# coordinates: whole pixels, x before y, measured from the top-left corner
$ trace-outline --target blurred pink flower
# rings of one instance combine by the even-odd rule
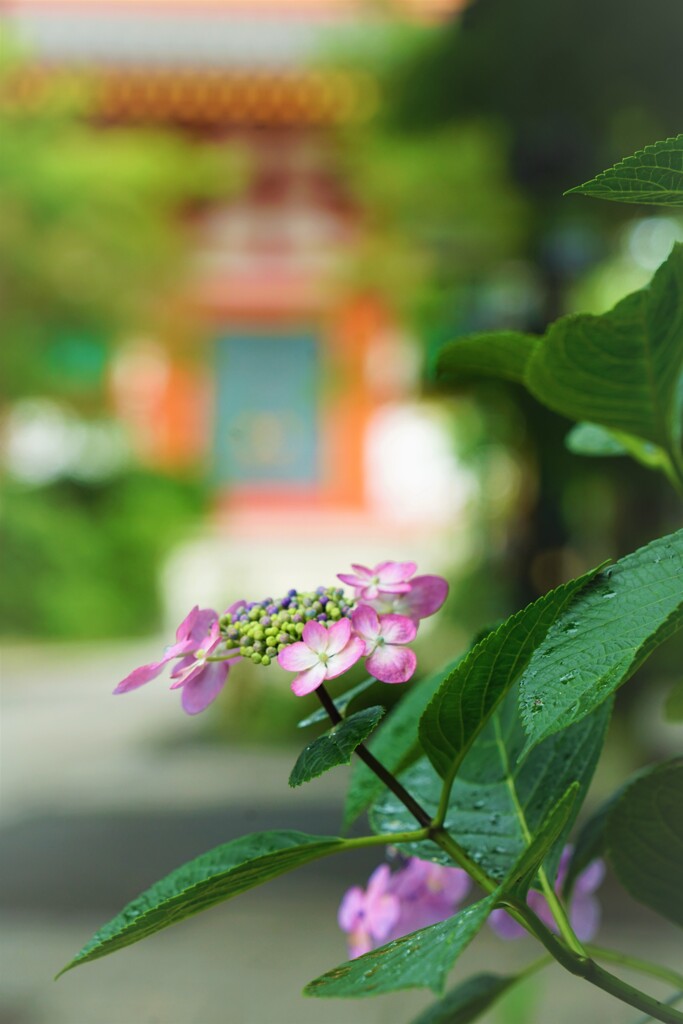
[[[349,955],[353,958],[414,931],[442,921],[454,914],[469,891],[472,882],[465,871],[436,864],[412,857],[403,866],[392,873],[387,865],[382,865],[372,875],[365,891],[358,887],[348,890],[341,903],[338,918],[340,928],[348,933]]]
[[[383,943],[396,923],[400,913],[399,899],[390,891],[392,876],[389,866],[385,864],[377,868],[370,877],[366,891],[357,886],[348,890],[342,900],[338,914],[338,922],[341,929],[349,934],[349,954],[352,958],[357,957]]]
[[[351,620],[354,631],[363,640],[367,671],[381,681],[388,683],[401,683],[406,681],[412,676],[416,666],[416,657],[414,652],[404,646],[415,638],[417,631],[415,623],[408,617],[390,614],[379,617],[374,609],[366,604],[360,604],[353,613]]]
[[[595,860],[577,877],[573,889],[569,906],[569,917],[572,928],[581,941],[590,941],[598,930],[601,915],[600,904],[594,894],[604,878],[605,868],[603,860]],[[501,907],[491,913],[489,923],[495,932],[503,939],[515,939],[527,934],[526,930],[519,924]],[[557,934],[558,929],[545,896],[537,890],[530,890],[527,899],[527,903],[548,927]],[[569,844],[564,849],[561,856],[555,887],[557,893],[561,893],[571,858],[572,848]]]
[[[355,589],[355,596],[365,601],[375,599],[384,594],[394,594],[407,593],[411,588],[407,579],[415,573],[417,566],[415,562],[396,562],[387,561],[379,563],[373,569],[357,564],[352,565],[355,574],[337,574],[340,580]]]
[[[292,692],[301,697],[315,690],[327,679],[335,678],[345,672],[363,655],[364,643],[359,637],[352,635],[351,622],[348,618],[342,618],[328,628],[312,619],[304,626],[302,640],[285,647],[278,655],[277,660],[281,667],[298,673],[291,685]]]

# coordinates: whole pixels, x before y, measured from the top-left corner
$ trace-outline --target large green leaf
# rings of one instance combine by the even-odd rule
[[[486,1011],[518,981],[517,976],[505,976],[488,973],[481,973],[472,976],[460,984],[440,1000],[418,1016],[411,1024],[469,1024]]]
[[[369,748],[376,758],[390,771],[395,774],[414,761],[421,753],[418,735],[418,724],[421,714],[445,676],[449,674],[461,659],[457,659],[446,667],[414,685],[392,711],[369,743]],[[344,811],[344,823],[347,827],[365,810],[373,803],[384,789],[384,785],[364,763],[356,761],[347,793]]]
[[[452,780],[473,742],[501,700],[520,675],[551,626],[572,602],[580,591],[599,570],[595,569],[545,595],[508,619],[495,631],[485,636],[453,670],[445,679],[426,708],[419,724],[419,734],[423,749],[447,784]]]
[[[621,883],[634,898],[679,925],[683,925],[683,887],[680,882],[683,863],[683,757],[658,765],[643,773],[625,788],[611,810],[607,821],[606,842],[608,859]]]
[[[466,336],[449,343],[439,353],[439,376],[444,380],[461,382],[471,377],[482,376],[492,376],[519,382],[524,382],[527,364],[541,340],[538,336],[513,331],[503,331],[494,333],[483,333]]]
[[[341,838],[314,836],[291,830],[281,830],[251,834],[215,848],[180,867],[155,884],[130,903],[114,918],[99,930],[60,974],[80,964],[94,960],[140,940],[158,931],[304,864],[342,849],[346,842]]]
[[[530,752],[524,760],[518,759],[526,740],[518,708],[518,695],[516,686],[509,693],[475,741],[460,768],[451,791],[445,826],[471,858],[494,880],[499,881],[506,875],[571,784],[576,782],[579,787],[575,809],[576,813],[588,788],[601,751],[611,710],[610,701],[579,723],[553,736]],[[403,785],[429,813],[435,813],[441,795],[442,779],[425,756],[400,777]],[[370,813],[373,827],[378,832],[397,832],[415,828],[415,820],[392,793],[386,792]],[[417,856],[447,864],[453,863],[445,852],[430,840],[401,847]],[[545,865],[549,876],[554,876],[562,847],[572,823],[570,819]]]
[[[654,649],[683,625],[683,534],[683,530],[652,542],[599,573],[584,589],[569,609],[557,620],[533,655],[520,680],[520,704],[524,726],[528,739],[526,750],[591,712],[632,675]]]
[[[634,203],[674,206],[683,206],[683,134],[650,145],[620,161],[612,167],[583,184],[568,190],[565,195],[576,193],[603,199]]]
[[[451,380],[474,373],[518,379],[542,404],[571,419],[593,423],[656,445],[675,459],[680,459],[681,418],[680,378],[683,367],[683,247],[677,244],[648,286],[624,298],[612,310],[600,316],[573,314],[558,319],[534,345],[526,343],[527,361],[511,356],[506,363],[498,352],[514,350],[511,338],[516,337],[521,352],[523,335],[498,334],[476,335],[449,343],[441,353],[438,364],[438,375]]]
[[[575,420],[587,420],[609,428],[635,435],[669,451],[680,434],[680,424],[674,422],[678,382],[683,362],[683,246],[675,245],[667,261],[657,271],[648,286],[625,297],[610,311],[600,316],[581,314],[562,317],[552,325],[527,365],[525,380],[527,387],[539,400],[556,411]]]
[[[442,991],[448,971],[479,931],[500,897],[496,891],[444,921],[409,934],[333,969],[310,982],[304,989],[304,994],[321,997],[360,997],[376,995],[407,988],[427,987],[438,993]]]
[[[302,751],[293,768],[289,778],[289,785],[294,787],[319,776],[333,767],[349,763],[353,752],[374,729],[386,712],[382,706],[374,706],[358,712],[334,726],[325,734],[315,739]]]
[[[411,933],[331,970],[308,984],[303,992],[308,995],[331,997],[356,997],[369,996],[412,987],[427,987],[441,993],[448,972],[458,957],[474,938],[497,903],[510,893],[523,900],[531,879],[565,827],[572,810],[577,787],[571,787],[557,803],[532,842],[513,864],[503,883],[489,895],[444,921]]]

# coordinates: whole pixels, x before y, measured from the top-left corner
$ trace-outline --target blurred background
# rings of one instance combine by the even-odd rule
[[[193,603],[223,609],[235,599],[330,583],[354,561],[408,558],[450,579],[450,600],[417,645],[423,672],[461,651],[474,634],[561,581],[679,526],[681,512],[665,481],[624,459],[582,459],[563,448],[569,425],[511,385],[484,383],[447,396],[435,384],[432,369],[440,344],[462,333],[508,327],[541,332],[550,319],[572,310],[601,312],[646,281],[683,233],[682,220],[668,212],[562,197],[562,192],[646,144],[680,132],[681,82],[677,61],[683,10],[676,0],[570,0],[358,2],[335,0],[4,0],[0,5],[0,544],[0,629],[4,636],[2,854],[7,933],[0,1024],[259,1024],[271,1021],[407,1021],[426,1001],[422,996],[351,1005],[304,1003],[296,993],[306,980],[345,957],[333,914],[345,887],[366,878],[375,858],[321,865],[51,985],[49,978],[107,915],[180,861],[247,830],[280,826],[336,833],[345,772],[291,793],[285,781],[302,740],[294,725],[310,705],[293,700],[280,670],[246,673],[199,719],[187,719],[162,684],[112,702],[109,691],[136,665],[155,658]],[[680,750],[681,729],[666,690],[680,675],[681,646],[669,642],[622,695],[593,800],[652,757]],[[671,935],[614,892],[610,909],[623,945],[660,943],[666,960]],[[547,1020],[543,999],[565,982],[554,980],[490,1015],[497,1022]],[[551,1019],[571,1021],[600,999],[600,1020],[629,1021],[628,1012],[568,982],[569,1000]],[[483,940],[483,961],[525,956],[492,938]]]

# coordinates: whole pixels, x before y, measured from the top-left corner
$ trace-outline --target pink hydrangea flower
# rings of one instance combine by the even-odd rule
[[[599,902],[594,894],[604,878],[605,868],[603,860],[595,860],[578,876],[575,882],[569,907],[569,918],[573,929],[580,941],[590,941],[596,933],[600,923],[601,911]],[[515,939],[527,934],[526,930],[503,909],[499,907],[490,914],[489,923],[495,932],[503,939]],[[531,890],[527,898],[527,903],[549,928],[557,934],[558,928],[544,895],[536,890]],[[556,892],[561,893],[571,858],[572,846],[565,846],[561,857],[555,887]]]
[[[342,900],[338,914],[338,922],[341,929],[349,934],[349,955],[353,958],[361,955],[383,943],[398,920],[400,913],[400,904],[398,898],[391,891],[392,876],[389,866],[385,864],[377,868],[370,877],[366,891],[357,886],[348,890]]]
[[[429,617],[441,608],[448,594],[448,583],[443,577],[432,575],[425,575],[416,577],[410,581],[410,591],[398,594],[381,594],[375,599],[367,601],[378,613],[392,613],[407,616],[417,625],[421,619]]]
[[[167,647],[161,660],[137,668],[118,684],[113,693],[118,694],[123,693],[136,689],[157,677],[169,661],[184,655],[189,655],[201,646],[202,642],[207,636],[211,628],[218,620],[218,614],[213,609],[200,609],[196,605],[179,626],[176,632],[176,643]]]
[[[201,712],[219,695],[227,680],[230,664],[227,660],[209,661],[222,641],[218,622],[215,622],[199,650],[181,660],[171,674],[175,680],[170,689],[182,688],[181,703],[186,713],[193,715]]]
[[[318,688],[325,680],[335,678],[349,669],[364,653],[364,643],[360,638],[352,634],[351,621],[347,618],[342,618],[328,628],[313,619],[307,622],[303,630],[302,641],[293,643],[280,652],[277,659],[281,667],[298,673],[291,685],[292,691],[299,696],[307,694]]]
[[[353,574],[338,574],[338,578],[343,582],[354,588],[356,597],[365,601],[377,599],[382,594],[400,594],[409,592],[411,588],[408,578],[415,573],[417,566],[415,562],[401,562],[383,561],[372,569],[358,564],[352,564]]]
[[[416,663],[416,654],[404,645],[415,639],[417,628],[414,622],[408,617],[392,614],[379,616],[373,608],[366,604],[360,604],[353,613],[351,621],[355,632],[363,641],[365,654],[367,658],[366,666],[369,673],[381,681],[388,683],[401,683],[407,681],[415,671]]]
[[[468,893],[471,885],[470,879],[465,871],[436,864],[411,857],[404,866],[393,872],[384,864],[372,873],[366,891],[356,886],[347,891],[340,906],[338,920],[340,928],[348,934],[349,954],[353,959],[385,943],[446,919],[454,913]]]

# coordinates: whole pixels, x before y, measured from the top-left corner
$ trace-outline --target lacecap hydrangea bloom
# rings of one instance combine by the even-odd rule
[[[182,707],[189,715],[203,711],[222,691],[234,663],[244,659],[266,667],[276,661],[283,669],[296,673],[290,687],[298,697],[314,691],[327,680],[341,675],[364,657],[368,674],[381,681],[392,684],[407,682],[416,670],[416,655],[407,645],[415,639],[421,619],[433,614],[443,605],[449,589],[444,578],[437,576],[415,576],[416,563],[383,561],[373,568],[353,564],[351,574],[339,574],[339,580],[351,588],[351,594],[340,587],[318,587],[315,591],[301,592],[291,588],[282,598],[267,597],[259,601],[238,600],[220,615],[212,609],[193,608],[177,630],[175,643],[168,647],[160,660],[133,670],[113,691],[117,694],[134,690],[158,677],[171,661],[171,689],[180,688]]]
[[[341,929],[347,933],[349,956],[355,958],[397,938],[446,919],[455,913],[470,891],[471,883],[469,875],[464,870],[440,865],[412,857],[401,861],[393,871],[388,864],[383,864],[374,871],[368,882],[367,888],[353,887],[346,892],[339,907],[338,922]]]

